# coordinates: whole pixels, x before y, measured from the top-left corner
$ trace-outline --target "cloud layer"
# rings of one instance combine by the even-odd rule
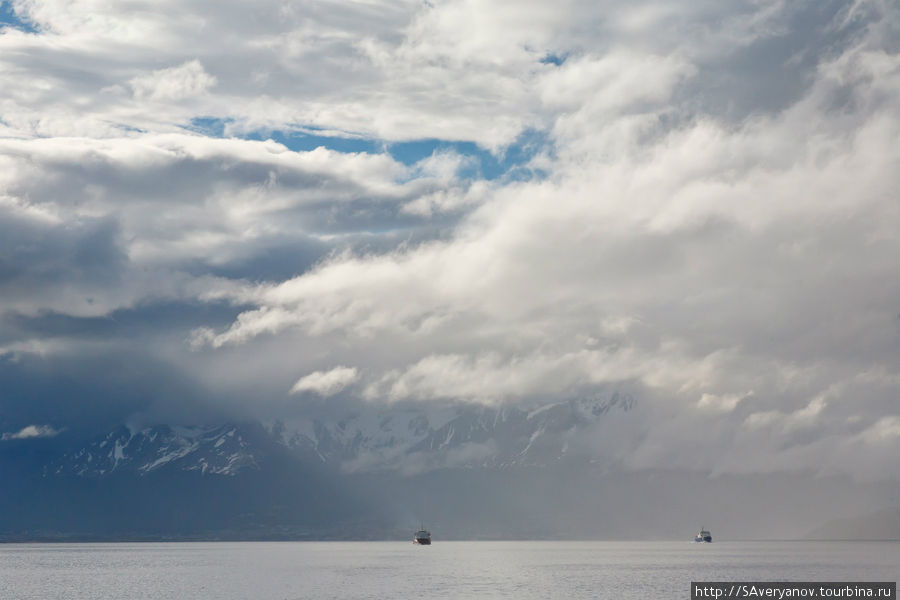
[[[0,435],[0,440],[4,441],[13,440],[19,440],[43,437],[52,437],[60,433],[49,425],[29,425],[16,432],[7,432]]]
[[[0,355],[6,359],[140,348],[188,372],[208,396],[259,415],[289,416],[313,395],[361,399],[367,402],[522,403],[587,395],[604,388],[629,388],[641,407],[611,448],[632,468],[685,467],[721,473],[798,469],[897,478],[900,342],[900,202],[900,57],[896,44],[900,19],[896,4],[886,1],[683,3],[662,0],[598,4],[571,0],[551,9],[539,2],[316,3],[314,11],[280,3],[223,3],[212,12],[193,2],[165,3],[146,13],[82,2],[20,1],[12,5],[25,27],[8,26],[0,38],[0,181]],[[485,181],[472,166],[483,152],[528,157],[513,172]],[[422,158],[405,159],[397,144],[418,141],[436,148]],[[373,149],[345,151],[339,145],[361,140]],[[300,138],[322,144],[313,150],[291,146]]]

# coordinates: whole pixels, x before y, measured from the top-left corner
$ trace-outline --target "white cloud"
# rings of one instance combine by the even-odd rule
[[[306,392],[313,392],[322,396],[332,396],[358,380],[359,376],[357,368],[339,366],[327,371],[316,371],[302,377],[291,387],[290,394],[296,394]]]
[[[734,410],[741,401],[747,397],[752,396],[752,392],[745,395],[739,394],[730,394],[720,395],[704,393],[697,403],[697,407],[702,410],[725,412],[730,412]]]
[[[860,437],[870,444],[882,444],[887,445],[891,443],[897,444],[900,440],[900,416],[894,415],[890,415],[882,418],[866,430],[860,433]]]
[[[147,74],[134,77],[130,80],[130,84],[137,99],[166,100],[180,100],[205,93],[216,84],[216,78],[205,71],[201,63],[196,59],[175,67],[157,70]]]
[[[8,432],[4,433],[0,436],[0,440],[6,441],[11,440],[18,440],[35,438],[52,437],[58,435],[60,431],[48,425],[29,425],[16,432]]]
[[[541,99],[545,105],[567,112],[591,112],[595,117],[604,116],[608,117],[622,110],[632,110],[644,103],[655,103],[668,99],[679,80],[694,74],[695,68],[684,60],[673,56],[657,56],[616,51],[602,56],[584,56],[568,59],[560,68],[544,73],[538,83]]]

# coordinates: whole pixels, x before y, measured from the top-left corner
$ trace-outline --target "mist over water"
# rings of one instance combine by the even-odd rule
[[[411,598],[423,595],[434,598],[610,598],[640,600],[689,598],[691,580],[895,581],[900,560],[900,542],[716,542],[710,545],[686,542],[442,542],[436,532],[433,546],[419,547],[407,542],[163,543],[131,544],[13,544],[0,546],[0,582],[3,597],[19,600],[161,600],[170,599],[217,600],[289,600],[309,598]]]

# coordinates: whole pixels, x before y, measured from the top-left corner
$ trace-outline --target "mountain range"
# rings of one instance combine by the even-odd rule
[[[507,468],[517,466],[547,466],[565,460],[589,459],[580,443],[609,412],[627,412],[634,407],[634,399],[628,394],[616,392],[608,396],[547,404],[528,411],[517,408],[495,408],[467,405],[435,410],[375,408],[367,411],[356,409],[329,421],[321,418],[295,421],[290,427],[280,420],[265,427],[258,423],[232,423],[202,426],[172,426],[160,424],[135,430],[122,425],[44,465],[43,476],[67,476],[101,478],[123,473],[143,475],[166,470],[195,471],[200,474],[235,476],[245,470],[259,470],[263,462],[273,455],[293,456],[299,464],[320,463],[344,472],[373,472],[400,471],[408,475],[443,468]]]
[[[545,467],[566,461],[589,460],[574,451],[580,438],[611,413],[626,413],[635,405],[632,397],[621,392],[605,396],[537,406],[530,410],[463,405],[438,409],[376,407],[362,404],[331,418],[320,417],[265,424],[248,420],[190,426],[163,424],[140,427],[121,425],[88,439],[62,435],[58,438],[6,440],[0,448],[0,471],[11,493],[0,496],[0,536],[7,539],[147,539],[228,537],[277,539],[385,537],[397,530],[397,509],[421,492],[414,480],[431,472],[471,471]]]
[[[856,487],[843,478],[823,478],[811,473],[711,477],[699,470],[659,471],[627,469],[613,462],[597,442],[617,429],[637,406],[633,397],[622,392],[522,408],[461,405],[438,407],[372,405],[360,402],[288,421],[227,420],[191,426],[161,423],[146,425],[123,424],[87,436],[65,431],[54,437],[0,441],[0,540],[241,539],[404,539],[423,521],[439,538],[496,539],[525,538],[688,539],[701,524],[709,525],[718,540],[733,537],[801,537],[835,516],[834,506],[856,506],[858,515],[880,507],[876,504],[860,504],[860,498],[890,496],[895,490]],[[770,498],[764,505],[752,499]]]

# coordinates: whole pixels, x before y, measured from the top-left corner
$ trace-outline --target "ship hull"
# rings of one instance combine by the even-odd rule
[[[431,540],[429,539],[414,539],[413,543],[417,545],[431,545]]]

